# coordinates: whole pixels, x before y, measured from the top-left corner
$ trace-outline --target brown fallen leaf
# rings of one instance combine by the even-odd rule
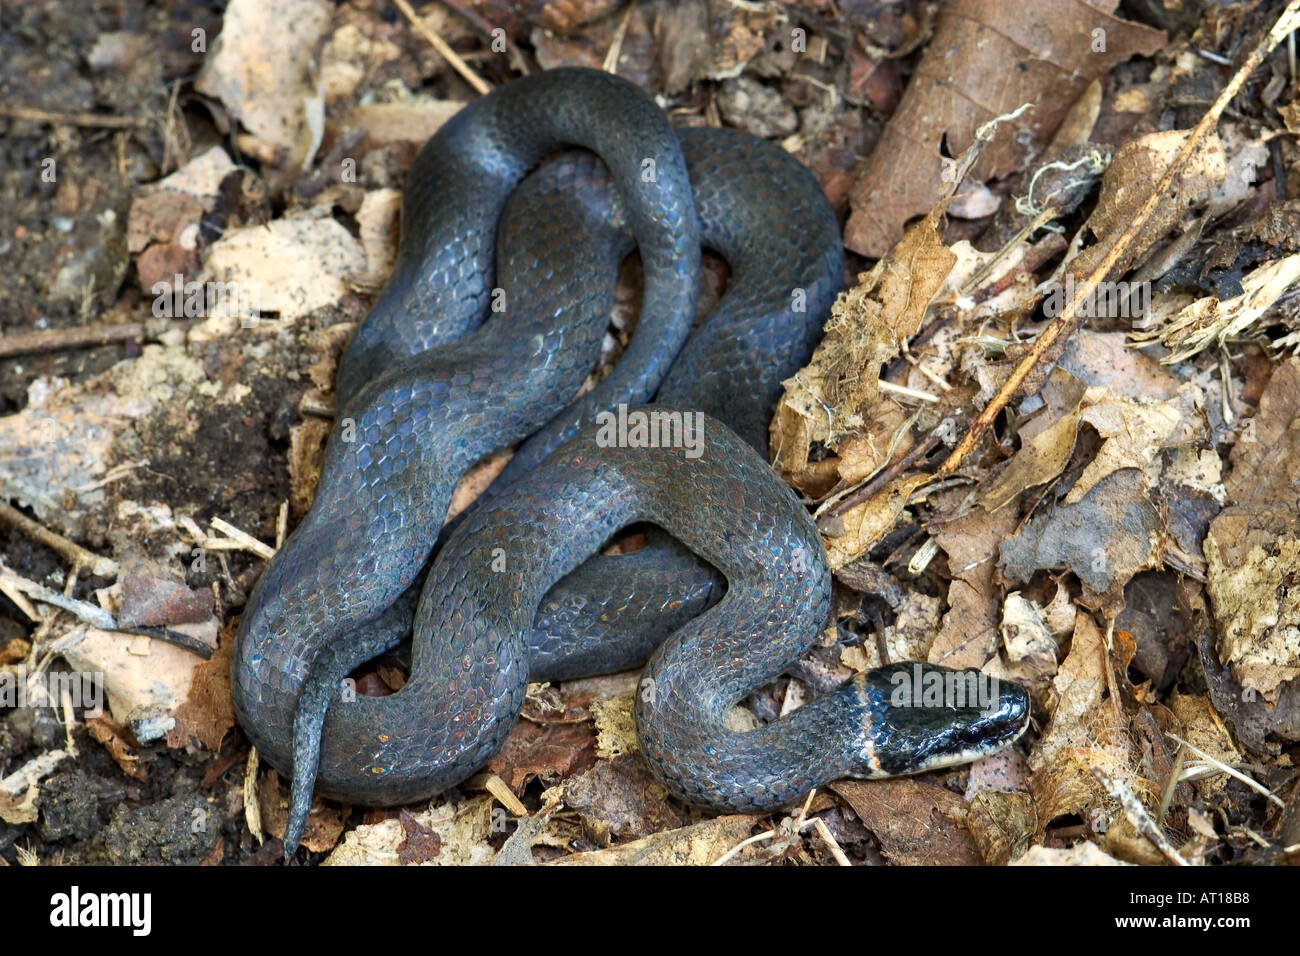
[[[1024,169],[1048,143],[1078,97],[1115,65],[1137,54],[1151,55],[1164,45],[1164,33],[1110,16],[1118,1],[1038,0],[1029,4],[1010,4],[996,0],[956,0],[942,5],[935,32],[898,107],[880,139],[851,195],[853,212],[845,229],[845,245],[870,259],[883,256],[896,241],[908,219],[927,213],[941,194],[951,162],[972,144],[976,128],[1029,102],[1034,108],[998,132],[967,176],[967,182],[983,183]]]
[[[399,822],[406,837],[397,848],[398,859],[402,865],[427,862],[440,854],[441,848],[441,838],[437,832],[419,821],[403,808],[399,815]]]
[[[1155,484],[1160,476],[1159,453],[1171,439],[1185,415],[1176,399],[1164,401],[1147,398],[1132,399],[1116,396],[1106,388],[1091,387],[1086,391],[1081,405],[1080,422],[1090,425],[1103,439],[1103,443],[1062,501],[1068,505],[1077,504],[1103,479],[1119,470],[1131,468],[1146,471],[1149,484]]]
[[[840,781],[830,785],[830,789],[845,799],[862,821],[880,840],[882,853],[893,862],[905,865],[980,865],[984,863],[971,834],[963,824],[967,807],[961,797],[935,784],[913,778],[901,778],[881,781]]]
[[[1095,485],[1079,503],[1054,505],[1032,518],[1018,533],[1002,543],[999,567],[1010,580],[1028,582],[1038,570],[1065,568],[1073,572],[1093,593],[1119,599],[1124,585],[1138,571],[1162,566],[1165,531],[1160,509],[1150,500],[1144,476],[1136,468],[1116,471]]]
[[[574,866],[611,865],[638,866],[710,865],[749,836],[758,818],[750,815],[725,815],[682,828],[656,833],[642,839],[611,848],[568,855],[552,861],[548,865]]]
[[[563,803],[580,815],[585,833],[600,846],[609,846],[611,841],[641,838],[651,833],[681,827],[684,821],[679,811],[669,802],[667,791],[653,776],[644,761],[638,755],[626,754],[611,760],[601,760],[593,767],[563,783]]]
[[[915,474],[900,477],[892,481],[871,497],[855,505],[840,515],[841,523],[837,529],[840,533],[833,535],[823,533],[823,539],[830,568],[834,571],[856,560],[868,552],[884,534],[891,529],[899,515],[906,506],[910,495],[932,479],[929,475]]]
[[[1016,516],[1011,509],[1002,509],[990,515],[976,507],[955,518],[942,513],[931,519],[928,529],[947,555],[951,577],[947,597],[949,608],[927,656],[928,661],[953,668],[982,667],[996,652],[1000,642],[1001,593],[995,582],[998,547],[1016,528]],[[941,513],[957,505],[966,495],[954,489],[936,497],[936,506]]]
[[[137,780],[144,781],[148,779],[148,770],[139,763],[139,758],[135,751],[134,742],[128,739],[128,733],[123,727],[105,716],[92,716],[85,719],[87,731],[91,738],[103,746],[123,773]]]
[[[186,700],[175,710],[175,725],[165,737],[169,747],[185,747],[194,736],[210,751],[218,751],[225,736],[235,725],[236,721],[230,687],[230,672],[235,636],[228,628],[221,636],[217,650],[209,660],[200,663],[194,668]]]
[[[1076,404],[1045,428],[1023,439],[1022,447],[983,488],[980,504],[989,512],[995,512],[1018,498],[1025,489],[1045,484],[1059,476],[1065,468],[1073,454],[1082,413],[1083,392],[1079,390]]]
[[[1035,689],[1057,672],[1059,651],[1058,636],[1051,629],[1044,609],[1016,590],[1007,595],[1002,607],[1001,633],[1007,664],[999,678],[1017,678]]]
[[[1300,360],[1292,358],[1278,365],[1261,399],[1259,412],[1245,427],[1231,454],[1232,471],[1225,483],[1230,504],[1212,522],[1204,546],[1208,576],[1208,589],[1218,627],[1218,657],[1230,668],[1246,694],[1256,693],[1272,704],[1277,702],[1284,686],[1300,677],[1300,546],[1300,487],[1296,482],[1296,462],[1300,460]],[[1300,725],[1289,730],[1278,728],[1288,740],[1300,736]]]
[[[122,577],[122,602],[118,614],[118,623],[130,627],[169,627],[177,624],[205,622],[213,617],[213,598],[211,592],[195,591],[165,572],[153,562],[141,562],[138,567],[127,570]]]
[[[1051,716],[1037,747],[1030,753],[1031,784],[1040,836],[1056,817],[1083,814],[1093,810],[1095,823],[1102,819],[1094,815],[1107,801],[1107,795],[1092,771],[1098,767],[1135,790],[1150,794],[1155,787],[1139,778],[1132,769],[1137,761],[1121,704],[1110,697],[1108,669],[1111,660],[1103,634],[1089,614],[1078,614],[1071,647],[1053,682],[1053,700],[1048,704]]]
[[[351,807],[318,797],[314,797],[300,843],[311,852],[326,852],[338,843]],[[283,839],[288,819],[287,791],[282,787],[279,773],[268,766],[258,777],[258,796],[261,818],[265,832],[279,839]]]
[[[984,861],[990,865],[1001,866],[1023,855],[1029,848],[1033,837],[1037,830],[1037,824],[1032,797],[1026,793],[1010,793],[987,789],[976,794],[967,813],[966,825]]]
[[[592,767],[596,761],[595,751],[596,735],[590,722],[540,724],[525,719],[517,722],[508,735],[502,747],[484,768],[485,772],[499,775],[516,794],[520,794],[531,780],[538,779],[547,787]]]
[[[1115,154],[1103,178],[1097,206],[1085,226],[1098,240],[1084,251],[1070,264],[1069,273],[1076,277],[1087,276],[1098,266],[1127,228],[1191,135],[1190,130],[1171,130],[1150,134],[1123,146]],[[1194,152],[1175,178],[1171,193],[1157,206],[1132,243],[1110,272],[1117,277],[1143,257],[1155,242],[1164,237],[1193,206],[1209,202],[1213,191],[1222,185],[1227,172],[1226,158],[1222,144],[1215,132],[1211,132],[1198,143]]]
[[[886,462],[891,450],[888,433],[880,434],[880,423],[900,420],[896,403],[879,395],[877,384],[882,363],[898,355],[904,342],[918,330],[927,308],[957,259],[938,238],[937,211],[910,229],[888,256],[860,278],[858,285],[839,296],[822,339],[809,364],[784,383],[785,391],[772,422],[771,445],[775,454],[775,467],[796,485],[820,477],[816,469],[808,476],[809,454],[815,442],[836,450],[850,436],[874,435],[881,440],[869,445],[857,444],[858,455],[844,477],[850,481],[862,479]]]
[[[866,641],[860,646],[845,647],[841,651],[840,663],[858,673],[884,665],[885,661],[881,659],[880,644],[884,644],[888,661],[926,660],[937,633],[942,607],[941,598],[910,590],[894,610],[893,623],[885,626],[877,641]]]

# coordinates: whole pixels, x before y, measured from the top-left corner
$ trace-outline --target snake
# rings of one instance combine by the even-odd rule
[[[831,577],[818,530],[798,497],[766,463],[767,425],[784,380],[806,363],[844,278],[836,217],[814,177],[779,145],[727,128],[673,128],[662,110],[634,84],[603,71],[562,67],[513,80],[458,111],[419,151],[403,189],[400,244],[391,276],[339,361],[335,416],[312,508],[261,573],[240,619],[231,667],[232,698],[238,720],[263,757],[292,778],[285,853],[299,844],[313,793],[365,805],[398,805],[432,797],[466,780],[498,752],[523,707],[529,681],[570,679],[645,665],[634,704],[639,749],[654,775],[680,800],[717,811],[763,812],[791,805],[828,780],[910,774],[975,760],[1012,744],[1029,725],[1028,696],[1019,685],[932,664],[897,662],[861,674],[774,721],[743,731],[730,729],[728,710],[799,660],[819,639],[830,608]],[[621,264],[635,249],[645,280],[640,317],[618,363],[593,388]],[[410,679],[389,697],[359,696],[345,677],[360,665],[410,639]],[[478,502],[443,531],[453,489],[474,463],[513,446],[511,462]],[[704,248],[719,254],[732,271],[723,297],[694,331]],[[647,547],[619,557],[601,551],[632,525],[648,525]],[[963,693],[936,701],[915,692],[935,681]]]

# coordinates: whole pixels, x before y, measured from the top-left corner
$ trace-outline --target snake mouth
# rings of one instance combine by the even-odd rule
[[[1029,696],[1024,687],[971,669],[957,670],[915,661],[881,667],[863,675],[863,777],[883,777],[912,774],[968,763],[1000,751],[1018,739],[1028,727],[1030,714]]]

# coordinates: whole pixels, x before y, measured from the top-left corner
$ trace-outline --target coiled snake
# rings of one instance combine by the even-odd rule
[[[464,780],[498,749],[523,704],[527,682],[614,671],[650,658],[635,706],[640,746],[653,771],[673,793],[695,804],[730,810],[768,810],[790,803],[829,778],[910,773],[990,753],[1019,736],[1027,722],[1027,696],[1013,684],[970,706],[898,706],[897,687],[919,672],[904,664],[869,672],[772,723],[742,734],[724,727],[725,710],[798,659],[818,636],[828,611],[830,579],[816,530],[799,501],[765,464],[766,424],[783,381],[808,359],[843,276],[837,224],[815,179],[782,149],[748,135],[714,128],[673,132],[659,108],[631,84],[599,71],[563,68],[514,81],[460,111],[422,150],[407,178],[398,259],[390,280],[344,355],[338,381],[338,412],[312,510],[263,572],[241,620],[231,675],[237,715],[251,740],[274,766],[294,774],[286,853],[297,845],[313,790],[364,804],[411,803]],[[636,246],[646,286],[640,321],[620,362],[596,387],[574,400],[600,353],[620,261]],[[455,484],[476,460],[523,441],[506,472],[443,542],[421,586]],[[389,698],[356,697],[339,690],[347,672],[413,634],[410,682]],[[724,298],[686,345],[697,300],[702,245],[718,252],[733,270]],[[624,557],[593,557],[613,534],[635,521],[658,527],[647,548]],[[657,448],[635,429],[610,430],[615,419],[669,429]],[[552,152],[572,145],[591,152],[564,154],[525,179]]]

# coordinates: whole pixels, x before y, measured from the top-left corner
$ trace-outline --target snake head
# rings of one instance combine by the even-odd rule
[[[1028,692],[1018,684],[997,679],[973,669],[959,670],[918,662],[903,662],[872,670],[861,677],[859,689],[864,703],[860,774],[870,778],[912,774],[974,761],[998,751],[1015,741],[1027,729],[1030,713]]]

